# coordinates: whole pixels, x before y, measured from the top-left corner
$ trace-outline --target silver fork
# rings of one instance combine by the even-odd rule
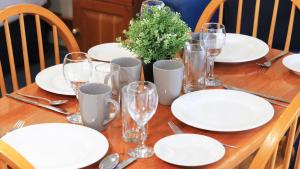
[[[12,127],[12,128],[2,135],[1,134],[0,138],[9,132],[11,132],[12,131],[23,127],[25,123],[26,122],[22,120],[18,120]]]
[[[23,127],[25,123],[26,122],[22,120],[18,120],[14,125],[9,131],[9,132]]]
[[[176,125],[171,121],[169,121],[168,124],[172,131],[176,134],[183,134],[184,132]],[[224,146],[232,148],[236,148],[234,149],[239,148],[235,146],[222,143]]]
[[[271,67],[272,63],[273,62],[283,56],[287,54],[289,52],[287,51],[282,51],[282,52],[278,54],[278,55],[267,61],[261,64],[262,63],[255,63],[258,65],[262,67],[267,68]]]

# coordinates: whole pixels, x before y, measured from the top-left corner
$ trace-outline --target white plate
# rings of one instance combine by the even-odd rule
[[[55,65],[47,68],[38,73],[35,79],[36,84],[41,88],[46,91],[58,94],[65,95],[75,95],[74,91],[72,89],[67,83],[64,78],[63,73],[63,65],[61,64],[57,65]]]
[[[154,146],[154,151],[157,157],[169,163],[177,165],[192,167],[205,165],[213,163],[219,160],[223,157],[225,153],[225,149],[221,143],[214,139],[206,136],[194,134],[177,134],[175,135],[168,136],[159,140]]]
[[[239,34],[227,33],[226,36],[226,41],[224,46],[222,49],[220,54],[216,57],[215,62],[232,63],[236,63],[252,61],[260,58],[265,56],[269,51],[269,48],[267,44],[261,40],[250,36]]]
[[[219,89],[213,89],[211,90],[203,90],[189,93],[184,95],[180,97],[174,101],[171,107],[172,112],[175,117],[184,123],[191,126],[198,128],[212,131],[229,132],[242,131],[252,129],[260,126],[266,123],[271,120],[274,114],[274,110],[272,106],[269,102],[262,98],[254,95],[239,91]]]
[[[88,50],[88,53],[92,58],[97,60],[110,62],[112,60],[116,58],[123,57],[136,57],[135,54],[134,54],[125,48],[120,46],[120,44],[118,43],[102,43],[104,44],[97,45],[93,47]]]
[[[291,70],[295,73],[299,75],[300,75],[300,54],[295,54],[287,56],[282,60],[283,65],[290,70]]]
[[[46,123],[44,124],[32,125],[18,129],[9,133],[3,137],[1,139],[13,147],[31,163],[35,168],[46,169],[68,169],[81,168],[93,164],[105,155],[109,146],[107,139],[100,133],[95,130],[83,126],[64,123]]]
[[[75,94],[73,90],[67,83],[64,78],[63,73],[63,64],[58,64],[60,65],[55,65],[47,68],[38,73],[35,79],[36,84],[41,88],[46,91],[58,94],[64,95],[68,95],[75,96]],[[93,62],[95,61],[92,62],[93,66],[93,72],[94,70],[96,65],[99,64],[106,64],[108,69],[109,67],[110,63],[100,62]],[[100,78],[101,74],[97,74],[97,77],[95,77],[95,73],[93,73],[93,75],[90,80],[92,80],[89,82],[96,82],[98,81],[94,79],[96,78]]]

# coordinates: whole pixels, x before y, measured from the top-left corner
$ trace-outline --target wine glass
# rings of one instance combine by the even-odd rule
[[[145,129],[145,126],[147,123],[153,116],[156,111],[158,103],[158,97],[156,88],[155,84],[152,83],[147,81],[137,81],[129,84],[127,88],[127,99],[126,106],[127,104],[127,109],[131,117],[136,123],[137,124],[140,136],[138,140],[138,145],[135,149],[129,150],[128,154],[134,157],[140,158],[144,158],[151,157],[154,153],[152,148],[146,146],[145,143],[147,137],[147,133]]]
[[[221,24],[217,23],[204,23],[201,30],[202,37],[201,37],[203,45],[207,53],[207,74],[206,85],[209,86],[217,86],[221,85],[221,83],[218,79],[214,77],[214,65],[215,57],[219,55],[221,51],[221,50],[225,43],[226,35],[225,26]]]
[[[150,8],[155,6],[156,7],[160,9],[164,7],[165,5],[163,1],[159,0],[146,0],[142,2],[140,11],[140,15],[143,16],[143,13],[144,15],[145,11],[150,12],[148,11],[146,10],[151,10]]]
[[[67,54],[64,59],[63,66],[63,71],[64,77],[67,82],[72,88],[76,95],[77,100],[78,98],[78,92],[80,87],[89,81],[92,75],[93,68],[92,63],[89,58],[88,59],[87,53],[79,52],[73,52]],[[82,124],[81,116],[80,116],[78,103],[77,102],[76,109],[76,113],[70,114],[72,115],[67,116],[67,120],[72,123],[78,124]]]

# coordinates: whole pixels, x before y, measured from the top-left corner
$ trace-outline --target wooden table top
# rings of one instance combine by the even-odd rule
[[[278,106],[274,105],[275,111],[275,117],[268,123],[261,127],[247,131],[227,133],[206,131],[191,127],[177,120],[172,114],[169,106],[165,106],[159,105],[156,113],[149,123],[149,132],[147,145],[153,146],[158,140],[166,136],[173,134],[166,123],[171,120],[186,132],[202,134],[215,138],[224,143],[240,147],[236,149],[226,147],[226,155],[219,161],[210,165],[199,167],[202,168],[232,168],[241,162],[258,148],[260,144],[268,133],[274,123],[282,113],[283,108]],[[229,84],[246,89],[284,98],[290,100],[300,91],[300,77],[287,69],[282,64],[281,59],[276,61],[270,69],[262,69],[254,63],[257,62],[263,63],[267,58],[270,58],[281,52],[278,50],[271,49],[267,57],[251,62],[236,64],[232,64],[216,63],[215,73],[224,83]],[[18,120],[25,120],[27,125],[42,123],[61,122],[67,122],[65,116],[31,105],[5,97],[0,99],[0,134],[4,133]],[[119,113],[118,118],[108,126],[106,130],[102,132],[107,138],[110,146],[108,154],[117,152],[121,154],[122,160],[129,157],[125,154],[130,148],[134,148],[136,145],[131,143],[127,143],[122,140],[121,131],[121,117]],[[71,101],[61,106],[70,112],[75,112],[75,105],[76,101],[74,97],[65,96],[53,94],[42,90],[35,83],[19,90],[19,92],[47,97],[53,99],[68,99]],[[169,164],[159,159],[155,156],[145,159],[139,159],[127,168],[182,168],[182,167]],[[86,168],[97,168],[98,162]]]

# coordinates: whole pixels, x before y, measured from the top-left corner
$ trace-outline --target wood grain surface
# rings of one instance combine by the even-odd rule
[[[226,155],[219,161],[210,165],[199,167],[200,168],[233,168],[243,161],[247,157],[257,150],[274,123],[281,115],[283,108],[274,105],[275,111],[274,117],[270,122],[263,126],[255,129],[241,132],[231,132],[226,133],[218,132],[214,132],[197,129],[184,124],[176,119],[172,114],[169,106],[165,106],[159,105],[155,114],[149,123],[149,132],[147,144],[152,146],[160,139],[166,136],[173,134],[166,123],[171,120],[181,128],[185,132],[196,133],[206,135],[214,138],[224,143],[237,146],[238,150],[226,147]],[[225,83],[253,91],[264,93],[290,100],[300,91],[300,77],[287,69],[282,65],[281,59],[276,61],[270,69],[263,69],[256,65],[255,62],[263,62],[279,53],[279,50],[270,50],[269,54],[264,58],[251,62],[236,64],[232,64],[216,63],[216,69],[215,74]],[[67,122],[64,115],[59,114],[5,97],[0,99],[0,134],[5,132],[18,120],[25,120],[27,125],[42,123],[61,122]],[[137,145],[124,142],[121,135],[121,117],[119,113],[118,119],[111,123],[103,133],[109,141],[110,146],[108,154],[117,152],[121,154],[122,159],[128,158],[126,152]],[[42,90],[36,84],[32,84],[18,91],[19,92],[47,97],[53,99],[69,99],[71,101],[61,107],[71,112],[75,112],[75,97],[69,97],[50,93]],[[146,168],[158,168],[162,169],[167,168],[182,168],[182,167],[169,164],[154,156],[147,159],[140,159],[128,167],[133,169]],[[86,168],[97,168],[98,162],[93,165]]]

